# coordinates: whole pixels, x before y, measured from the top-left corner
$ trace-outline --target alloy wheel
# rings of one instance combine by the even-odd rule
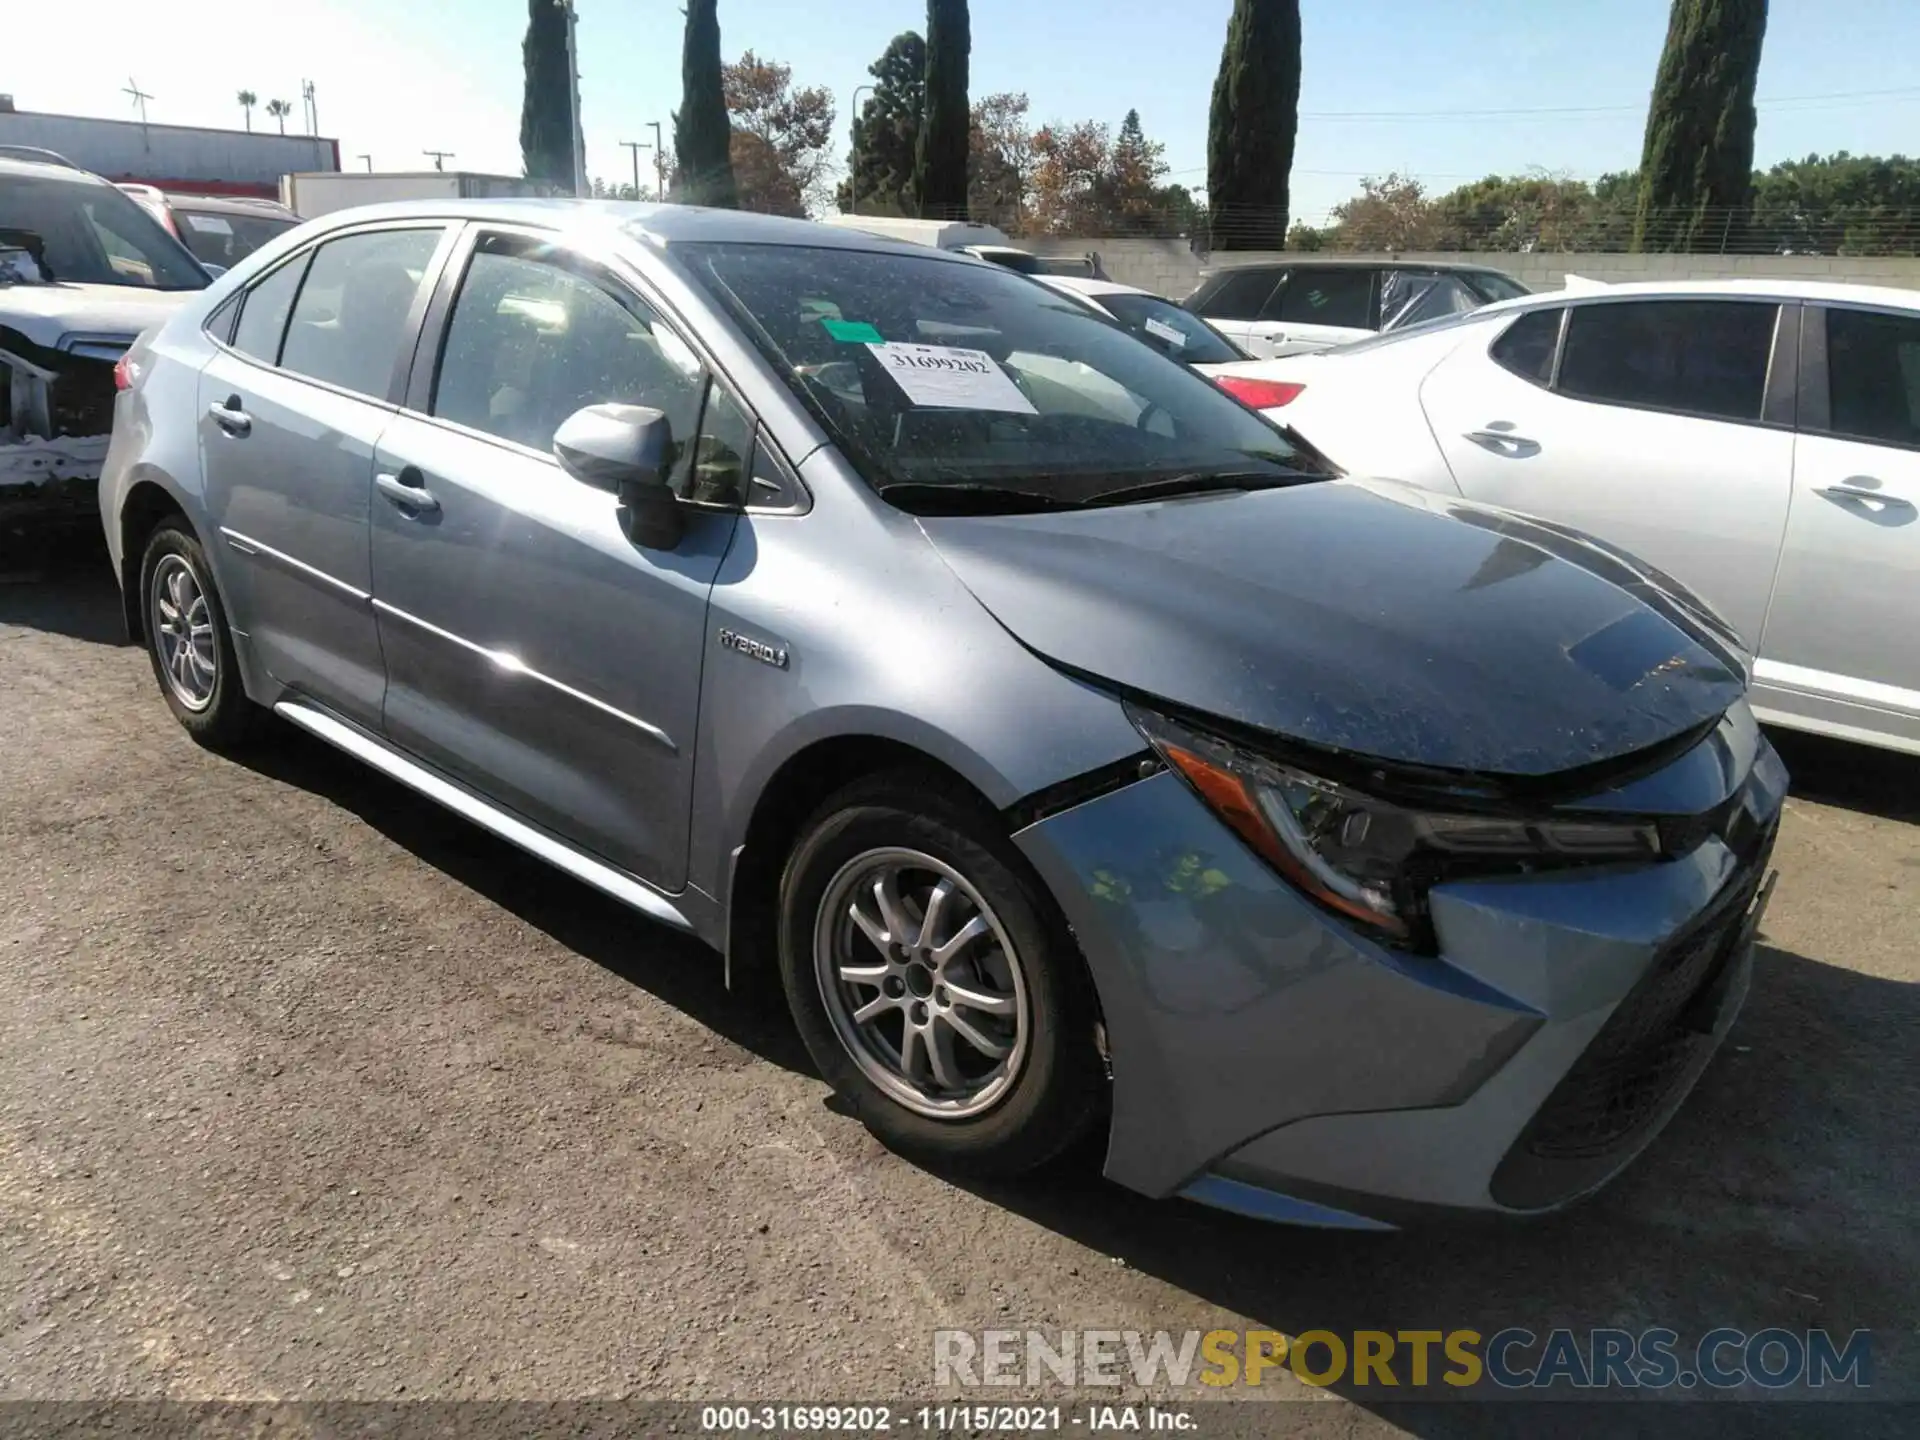
[[[218,648],[214,633],[213,618],[205,588],[186,557],[168,553],[153,568],[149,598],[150,624],[162,676],[175,699],[189,711],[202,712],[212,703],[218,677]]]
[[[827,886],[816,920],[814,948],[816,978],[834,1031],[863,1073],[888,1096],[915,1113],[942,1120],[965,1120],[989,1111],[1007,1096],[1021,1073],[1029,1051],[1031,1023],[1027,981],[1014,947],[994,910],[959,872],[931,855],[908,848],[870,849],[845,863]]]

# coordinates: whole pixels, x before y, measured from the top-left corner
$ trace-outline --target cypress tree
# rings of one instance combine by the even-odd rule
[[[960,219],[967,215],[970,126],[969,95],[970,22],[967,0],[928,0],[928,26],[926,40],[926,114],[917,136],[913,186],[923,218]]]
[[[1281,249],[1287,234],[1290,174],[1297,136],[1302,34],[1298,0],[1235,0],[1212,98],[1208,145],[1208,180],[1211,245],[1216,250]]]
[[[737,209],[737,191],[730,157],[731,127],[724,96],[717,0],[687,0],[683,50],[683,94],[681,106],[674,116],[674,139],[677,173],[674,199],[686,203]]]
[[[1673,0],[1667,36],[1651,98],[1645,134],[1633,250],[1682,251],[1719,250],[1743,232],[1751,201],[1752,160],[1756,119],[1754,96],[1767,16],[1766,0]]]
[[[571,192],[575,181],[574,140],[571,100],[572,80],[568,58],[568,13],[564,0],[528,0],[529,23],[523,44],[524,88],[520,138],[526,177],[556,184]]]

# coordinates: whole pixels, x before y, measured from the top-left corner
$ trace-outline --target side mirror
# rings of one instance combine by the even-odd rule
[[[684,516],[667,480],[674,449],[670,423],[664,414],[655,408],[621,404],[596,404],[575,412],[555,431],[553,451],[565,471],[583,483],[616,495],[625,513],[623,519],[630,539],[646,548],[672,549],[684,534]]]

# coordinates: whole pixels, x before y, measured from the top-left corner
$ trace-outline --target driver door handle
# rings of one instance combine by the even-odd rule
[[[439,511],[439,502],[425,487],[423,474],[415,467],[409,466],[396,473],[376,473],[375,484],[377,490],[403,508],[419,513]]]
[[[225,400],[211,403],[208,408],[208,415],[225,432],[236,437],[243,437],[250,434],[252,419],[241,407],[240,396],[234,395]]]

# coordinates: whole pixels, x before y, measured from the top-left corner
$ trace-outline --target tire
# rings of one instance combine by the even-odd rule
[[[827,801],[808,822],[786,865],[779,892],[779,953],[783,984],[796,1025],[821,1074],[882,1144],[936,1167],[979,1175],[1012,1176],[1042,1165],[1072,1144],[1106,1109],[1105,1073],[1096,1042],[1097,1010],[1089,977],[1063,919],[989,811],[964,793],[923,774],[899,772],[858,781]],[[975,938],[950,945],[963,928]],[[865,923],[848,913],[857,902]]]
[[[149,535],[140,567],[140,604],[147,649],[162,696],[183,728],[198,742],[217,751],[239,746],[251,734],[259,713],[245,693],[227,620],[202,546],[183,520],[167,519]]]

